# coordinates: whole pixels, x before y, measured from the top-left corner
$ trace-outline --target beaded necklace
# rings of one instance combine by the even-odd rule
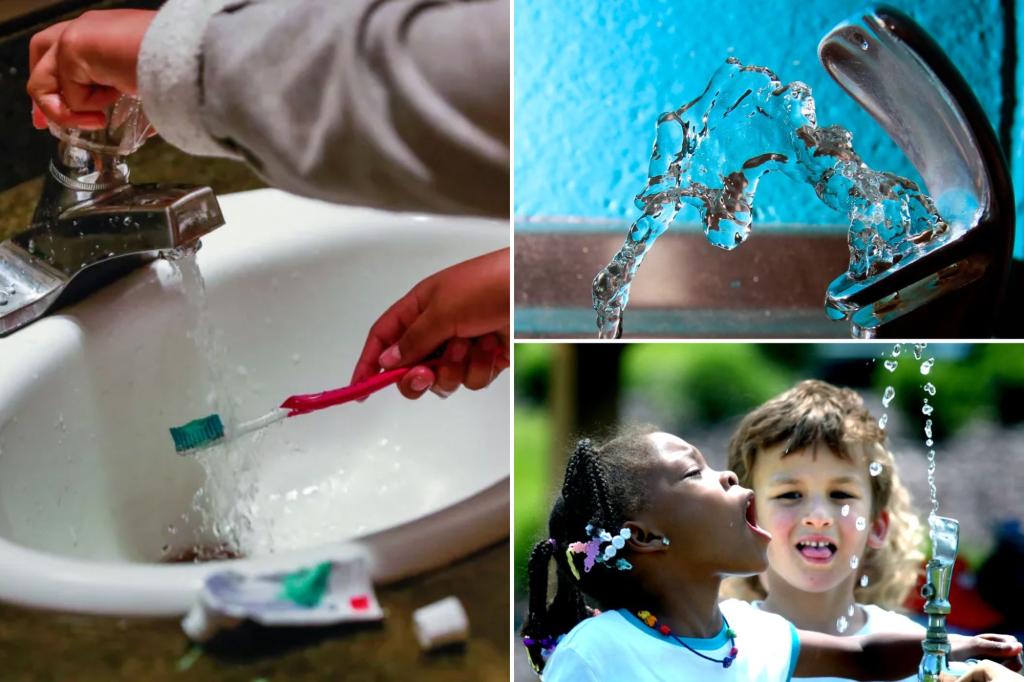
[[[663,635],[670,637],[694,654],[706,660],[720,664],[725,668],[729,668],[738,654],[738,650],[735,644],[736,633],[729,625],[723,613],[722,618],[726,628],[725,634],[730,640],[731,647],[728,655],[721,659],[712,658],[701,653],[687,644],[665,624],[658,625],[657,618],[648,611],[644,610],[637,613],[638,618],[649,627],[659,632]]]

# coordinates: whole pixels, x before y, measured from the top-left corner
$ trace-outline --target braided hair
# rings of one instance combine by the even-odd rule
[[[619,607],[632,576],[604,563],[596,563],[587,571],[581,554],[566,552],[571,543],[587,540],[587,525],[616,533],[629,517],[642,510],[644,502],[644,471],[653,458],[653,446],[646,436],[658,429],[642,427],[625,432],[600,447],[595,447],[589,438],[580,440],[569,459],[560,494],[554,503],[548,522],[549,537],[534,546],[527,567],[527,581],[529,593],[528,613],[522,632],[532,665],[539,674],[543,669],[546,656],[564,633],[595,612],[588,600],[604,608]],[[556,566],[556,586],[552,601],[548,603],[549,564],[553,558]]]

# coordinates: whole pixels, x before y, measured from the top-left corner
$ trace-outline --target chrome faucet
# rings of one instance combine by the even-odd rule
[[[948,233],[921,246],[884,271],[856,281],[844,273],[827,287],[826,308],[833,319],[848,319],[854,337],[991,337],[995,326],[995,313],[1004,294],[1014,243],[1014,211],[1012,186],[997,138],[974,94],[945,54],[917,24],[897,10],[879,5],[858,13],[829,32],[818,45],[819,59],[830,76],[884,128],[916,168],[949,228]]]
[[[174,185],[130,185],[127,157],[142,145],[150,130],[138,100],[124,96],[107,111],[107,128],[90,132],[50,127],[60,141],[44,181],[44,186],[29,229],[0,244],[0,336],[11,333],[59,307],[80,298],[156,257],[200,248],[199,238],[225,223],[211,188]]]
[[[925,601],[923,609],[928,618],[928,626],[922,645],[923,653],[918,672],[918,682],[939,682],[939,674],[950,671],[949,656],[951,649],[946,628],[946,618],[952,609],[948,600],[951,585],[953,569],[959,541],[959,522],[954,519],[932,515],[929,520],[932,543],[932,557],[926,565],[925,583],[920,592]]]

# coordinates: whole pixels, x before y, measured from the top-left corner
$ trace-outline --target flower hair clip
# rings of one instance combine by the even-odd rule
[[[545,661],[549,658],[555,649],[564,637],[564,633],[556,637],[548,636],[541,638],[534,638],[527,636],[523,636],[523,642],[526,647],[531,647],[535,645],[539,645],[541,649],[541,658]]]
[[[584,571],[589,572],[597,562],[611,566],[619,570],[630,570],[633,566],[625,559],[620,557],[612,565],[612,561],[620,550],[625,548],[626,541],[632,537],[631,529],[622,528],[617,535],[613,535],[609,532],[600,528],[594,528],[592,524],[588,524],[584,530],[590,538],[587,542],[573,542],[567,546],[566,555],[569,566],[576,580],[581,579],[573,559],[573,554],[584,554]]]

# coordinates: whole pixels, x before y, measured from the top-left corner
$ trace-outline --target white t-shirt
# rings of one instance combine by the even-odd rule
[[[864,610],[866,617],[863,627],[857,631],[849,634],[853,636],[860,636],[878,633],[902,633],[907,632],[918,634],[923,638],[926,629],[906,616],[895,612],[886,610],[871,604],[865,605],[857,604],[860,608]],[[824,677],[817,677],[813,678],[797,678],[803,682],[849,682],[848,678]],[[916,682],[917,678],[916,675],[905,678],[902,682]],[[763,605],[759,600],[752,604],[760,610]]]
[[[703,659],[672,638],[661,634],[641,622],[637,616],[624,610],[608,611],[577,624],[560,642],[546,663],[543,676],[544,682],[679,682],[684,679],[705,682],[784,682],[790,680],[799,652],[799,642],[795,628],[782,617],[759,610],[744,601],[732,599],[720,603],[721,611],[736,634],[737,657],[728,669],[720,663]],[[719,634],[711,638],[681,638],[687,645],[714,659],[723,659],[732,646],[723,626]]]

